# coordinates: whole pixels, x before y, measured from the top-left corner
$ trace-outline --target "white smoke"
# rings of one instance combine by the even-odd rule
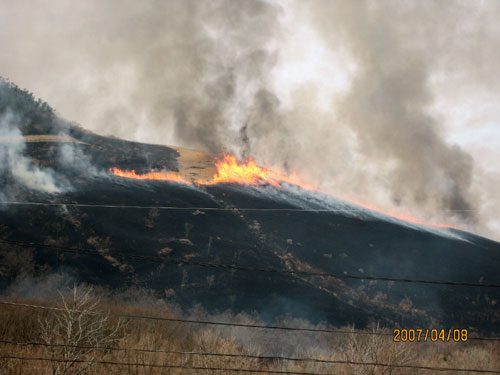
[[[68,168],[78,172],[82,175],[89,176],[107,176],[109,175],[92,164],[90,155],[86,154],[82,148],[77,144],[73,142],[65,142],[60,144],[59,149],[59,160],[60,164],[66,168]]]
[[[45,193],[55,194],[68,190],[70,187],[68,183],[56,178],[56,174],[51,168],[42,168],[36,165],[33,160],[24,154],[26,147],[22,134],[16,125],[18,118],[12,111],[7,111],[0,116],[0,172],[5,176],[10,175],[14,183],[5,185],[2,194],[2,199],[8,199],[9,196],[15,195],[19,186]]]

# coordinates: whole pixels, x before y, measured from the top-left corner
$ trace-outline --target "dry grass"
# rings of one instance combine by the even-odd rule
[[[211,179],[216,172],[214,161],[215,155],[207,152],[183,148],[171,147],[178,151],[180,155],[177,160],[179,168],[179,174],[184,178],[193,182],[199,180],[203,180],[207,181]]]
[[[257,330],[241,328],[219,328],[156,320],[130,319],[126,325],[117,326],[117,319],[108,319],[102,329],[109,331],[119,327],[116,337],[121,339],[109,343],[112,347],[164,350],[263,355],[284,355],[298,357],[308,357],[329,360],[348,360],[364,362],[380,362],[396,364],[410,364],[440,367],[450,367],[492,369],[500,370],[500,343],[495,342],[441,343],[394,343],[391,336],[311,334]],[[241,368],[263,370],[292,371],[349,375],[408,374],[429,374],[434,372],[371,366],[360,366],[247,358],[216,357],[207,355],[189,355],[127,351],[99,351],[77,353],[80,359],[93,358],[98,361],[127,362],[137,364],[133,366],[115,366],[96,364],[85,369],[80,374],[189,374],[216,373],[229,374],[229,371],[207,371],[144,367],[139,364],[174,365],[208,368]],[[0,338],[19,342],[36,341],[61,342],[62,327],[53,324],[61,321],[60,313],[10,306],[2,306],[0,312]],[[174,317],[167,306],[151,303],[140,306],[109,301],[100,303],[99,310],[119,314],[136,314],[163,317]],[[53,375],[58,373],[49,362],[0,359],[0,374]],[[47,350],[41,347],[0,344],[0,356],[12,355],[26,357],[49,357]],[[211,319],[229,319],[247,322],[253,321],[247,316],[232,316],[222,315]],[[64,374],[76,374],[85,366],[76,364]],[[375,325],[369,329],[379,332],[388,332]],[[22,301],[40,304],[44,301]],[[56,352],[60,356],[64,356],[64,352]],[[454,372],[439,372],[446,375]]]
[[[0,137],[0,143],[5,142],[9,143],[12,142],[25,142],[29,143],[38,142],[69,142],[73,143],[84,144],[85,143],[80,141],[68,135],[60,135],[42,134],[40,135],[28,135],[16,137],[17,136],[4,136]]]

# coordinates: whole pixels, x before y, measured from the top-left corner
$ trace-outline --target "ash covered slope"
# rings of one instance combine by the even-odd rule
[[[0,243],[2,288],[7,288],[25,273],[42,277],[62,271],[76,280],[116,288],[134,285],[154,289],[160,296],[187,308],[198,303],[212,312],[225,310],[255,312],[268,321],[285,314],[338,324],[355,323],[362,326],[372,319],[392,325],[447,325],[455,327],[476,327],[485,331],[499,329],[499,289],[351,280],[173,264],[117,257],[114,252],[164,257],[170,259],[269,268],[397,278],[499,283],[500,245],[490,240],[455,230],[437,231],[401,222],[362,210],[357,212],[294,210],[303,208],[351,209],[356,207],[329,197],[290,186],[279,188],[265,185],[256,187],[228,184],[211,185],[200,187],[165,181],[131,180],[110,175],[109,168],[135,169],[139,172],[160,169],[176,171],[183,168],[192,172],[203,165],[188,165],[181,160],[179,151],[169,147],[142,144],[94,135],[57,118],[47,105],[33,101],[17,88],[3,83],[1,96],[2,130],[7,134],[0,138],[1,155],[7,162],[0,180],[3,201],[68,203],[64,206],[2,205],[0,213],[0,238],[40,243],[52,246],[90,249],[99,254],[72,253],[34,246],[22,247],[12,244]],[[45,175],[56,189],[51,191],[27,184],[16,171],[20,159],[28,177]],[[105,207],[74,206],[70,203],[109,206]],[[11,101],[14,92],[21,100]],[[256,208],[281,210],[252,210]]]

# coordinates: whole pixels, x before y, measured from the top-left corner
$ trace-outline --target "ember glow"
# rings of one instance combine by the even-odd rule
[[[110,170],[114,175],[127,178],[141,180],[157,180],[170,181],[182,183],[187,184],[192,184],[183,178],[178,174],[174,172],[160,172],[153,170],[150,172],[143,174],[136,174],[135,170],[127,171],[116,168],[111,168]]]
[[[252,185],[252,186],[269,185],[280,188],[284,183],[297,186],[307,190],[318,191],[317,186],[302,181],[294,171],[291,175],[286,175],[278,171],[263,167],[258,166],[253,158],[249,158],[246,162],[239,162],[235,156],[225,154],[222,159],[216,160],[215,164],[217,171],[209,181],[202,180],[198,180],[194,182],[197,186],[214,185],[224,183],[229,184]],[[135,170],[127,171],[116,168],[111,168],[110,170],[115,176],[141,180],[157,180],[170,181],[192,185],[193,183],[185,179],[177,173],[173,172],[159,172],[154,170],[144,174],[137,174]],[[415,217],[408,213],[397,213],[383,210],[373,205],[361,202],[351,198],[339,197],[339,198],[374,212],[419,225],[458,229],[457,227],[450,225],[433,222],[426,222]]]

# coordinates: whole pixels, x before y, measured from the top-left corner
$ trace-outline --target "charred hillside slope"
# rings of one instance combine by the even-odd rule
[[[115,176],[108,171],[113,167],[144,172],[152,169],[181,172],[203,170],[205,161],[181,159],[184,151],[164,146],[143,144],[95,135],[59,118],[47,104],[34,101],[31,95],[4,81],[0,85],[0,153],[3,163],[0,181],[2,203],[0,207],[0,240],[0,266],[1,286],[4,291],[25,274],[39,277],[61,272],[78,281],[114,288],[138,286],[155,290],[158,296],[188,308],[198,303],[211,312],[227,310],[253,312],[270,321],[278,316],[287,315],[336,324],[354,323],[362,327],[373,319],[389,325],[475,328],[492,333],[500,328],[500,288],[337,278],[293,273],[265,272],[255,268],[360,276],[492,284],[500,284],[500,244],[459,230],[424,227],[384,216],[331,197],[287,184],[277,187],[266,184],[251,186],[236,184],[191,185],[169,181],[135,180]],[[209,266],[205,263],[250,268],[254,270]],[[48,203],[43,205],[26,204],[22,202]]]

